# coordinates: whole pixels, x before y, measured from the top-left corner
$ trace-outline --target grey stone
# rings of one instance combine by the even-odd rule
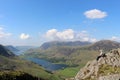
[[[86,66],[81,69],[77,74],[78,75],[76,75],[74,80],[84,80],[88,78],[99,80],[120,80],[120,74],[115,74],[107,76],[101,76],[99,75],[98,77],[99,72],[98,74],[99,68],[100,66],[104,64],[110,65],[114,67],[120,67],[120,49],[115,49],[113,50],[112,50],[108,53],[106,53],[106,57],[101,57],[97,62],[96,60],[90,61],[86,64]]]

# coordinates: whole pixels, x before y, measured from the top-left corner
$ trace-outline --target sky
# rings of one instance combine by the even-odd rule
[[[104,39],[114,40],[120,42],[120,29],[119,25],[120,17],[120,9],[119,11],[120,4],[120,0],[0,0],[0,44],[6,45],[23,46],[39,46],[43,43],[49,41],[84,41],[95,42]]]

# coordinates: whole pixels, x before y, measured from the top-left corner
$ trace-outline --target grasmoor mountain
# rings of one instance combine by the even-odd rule
[[[51,42],[47,42],[42,44],[40,48],[43,49],[47,49],[53,47],[66,46],[83,46],[91,44],[92,43],[88,42],[74,41],[63,42],[57,41],[53,41]]]

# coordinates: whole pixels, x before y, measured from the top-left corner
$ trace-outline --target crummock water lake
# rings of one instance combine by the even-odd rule
[[[64,64],[54,64],[46,60],[37,58],[27,58],[27,60],[31,61],[43,67],[47,70],[49,71],[53,71],[66,68],[68,66]]]

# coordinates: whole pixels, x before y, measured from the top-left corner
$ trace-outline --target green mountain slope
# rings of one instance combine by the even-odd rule
[[[100,52],[98,51],[101,49],[103,49],[104,52],[108,52],[110,49],[119,48],[119,45],[120,43],[108,40],[101,40],[103,41],[99,41],[93,44],[88,45],[84,46],[59,46],[51,47],[47,49],[39,49],[41,48],[35,49],[31,49],[24,53],[26,54],[22,55],[25,57],[34,57],[41,58],[45,59],[54,63],[60,63],[69,65],[69,68],[62,70],[61,70],[58,72],[56,73],[65,77],[70,77],[75,76],[76,73],[78,69],[82,67],[90,60],[94,59],[98,56]],[[70,75],[68,74],[69,75],[65,74],[66,73],[70,73]],[[64,73],[64,76],[63,74]]]
[[[120,47],[120,43],[108,40],[101,40],[103,41],[99,41],[93,44],[92,44],[85,46],[56,46],[52,47],[54,46],[47,48],[49,49],[39,49],[41,48],[35,49],[31,49],[26,52],[25,52],[24,56],[31,56],[39,58],[43,58],[53,62],[55,63],[58,62],[56,63],[61,63],[61,62],[69,64],[73,64],[76,65],[74,64],[84,63],[89,60],[91,60],[91,59],[96,57],[99,53],[99,50],[102,49],[105,51],[105,52],[115,48],[119,48]]]
[[[61,79],[57,76],[53,74],[49,73],[41,67],[38,65],[28,61],[22,59],[17,56],[16,56],[11,52],[5,48],[5,47],[1,45],[0,48],[0,74],[4,74],[3,75],[5,74],[1,72],[7,72],[5,71],[12,72],[16,71],[20,72],[18,71],[23,72],[26,74],[30,74],[29,75],[33,76],[47,80],[57,80]]]
[[[40,47],[42,49],[48,49],[54,47],[67,46],[83,46],[91,44],[90,42],[86,42],[76,41],[70,41],[66,42],[58,41],[50,41],[52,42],[47,42],[43,43]]]
[[[63,46],[59,47],[53,47],[46,50],[39,50],[41,49],[31,50],[27,51],[24,55],[24,57],[31,57],[29,56],[33,57],[42,58],[50,61],[56,63],[64,63],[70,65],[74,64],[72,65],[78,64],[83,61],[85,61],[89,60],[89,59],[94,57],[97,56],[98,52],[98,51],[84,49],[81,47],[74,47]],[[88,55],[92,57],[85,56]]]
[[[6,48],[13,52],[15,52],[20,51],[18,49],[11,45],[4,46],[6,47]]]
[[[95,43],[88,47],[88,49],[93,50],[100,50],[101,49],[105,51],[109,51],[113,49],[119,48],[120,47],[120,43],[115,41],[107,40],[103,40],[99,41]]]
[[[15,56],[11,51],[4,47],[5,46],[0,45],[0,55],[4,56],[9,57]]]

